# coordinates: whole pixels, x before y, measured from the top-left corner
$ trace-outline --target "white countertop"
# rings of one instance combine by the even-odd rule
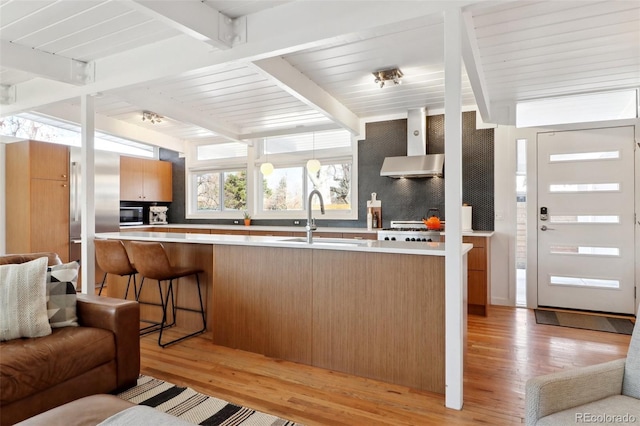
[[[140,232],[130,231],[128,232],[98,233],[95,238],[126,240],[180,243],[227,245],[235,245],[307,249],[336,250],[404,254],[439,256],[445,256],[445,244],[430,242],[409,242],[345,239],[314,237],[314,244],[307,244],[304,237],[297,238],[289,237],[261,236],[177,233],[173,232]],[[472,244],[462,244],[462,253],[466,254],[472,248]]]
[[[182,229],[214,229],[229,230],[264,231],[297,232],[305,232],[304,226],[267,226],[251,225],[249,226],[239,225],[201,224],[169,224],[165,225],[150,225],[128,226],[121,227],[122,232],[134,231],[137,229],[152,227],[160,232],[165,228]],[[367,233],[376,234],[379,229],[368,230],[367,228],[349,227],[317,227],[316,233],[330,232],[343,233]],[[492,237],[495,231],[463,231],[462,236]],[[444,231],[440,235],[446,235]]]

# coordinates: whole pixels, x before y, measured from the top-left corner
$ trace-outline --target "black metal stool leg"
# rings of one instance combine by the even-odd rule
[[[160,322],[153,321],[147,320],[141,320],[141,322],[150,323],[151,325],[144,327],[140,329],[140,335],[142,336],[162,330],[165,326],[164,324],[166,320],[165,318],[166,312],[166,307],[163,294],[161,282],[162,281],[158,280],[158,286],[162,311],[163,313],[162,321]],[[142,288],[144,283],[145,277],[143,276],[137,296],[138,299],[140,297]],[[143,301],[138,303],[144,303]]]
[[[106,281],[107,275],[107,273],[105,273],[103,277],[103,279],[101,283],[98,295],[100,296],[103,289],[103,287]]]
[[[201,291],[200,283],[198,274],[195,274],[196,278],[200,306],[200,310],[181,308],[179,309],[187,310],[200,313],[202,318],[203,325],[202,329],[175,339],[168,342],[162,343],[162,336],[164,327],[161,327],[158,341],[158,345],[163,348],[167,346],[200,334],[206,331],[206,317]],[[174,317],[172,324],[175,324],[175,317],[178,307],[176,307],[174,298],[172,282],[174,280],[170,280],[169,286],[167,292],[167,296],[165,306],[165,315],[163,315],[163,324],[166,319],[166,311],[168,303],[169,291],[171,291],[172,297],[172,308]]]
[[[128,296],[128,293],[132,277],[132,274],[130,274],[129,276],[128,274],[128,279],[126,288],[124,298],[126,300]],[[134,288],[134,292],[135,294],[135,290]]]
[[[136,301],[138,301],[139,297],[139,292],[137,287],[136,278],[136,274],[133,274],[134,290],[134,296]],[[144,281],[144,276],[143,279]]]

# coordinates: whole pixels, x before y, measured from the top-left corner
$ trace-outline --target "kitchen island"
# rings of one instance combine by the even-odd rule
[[[444,243],[428,243],[314,238],[314,243],[310,245],[300,238],[143,232],[99,233],[97,238],[163,242],[176,266],[201,266],[205,271],[202,282],[207,284],[207,307],[208,327],[213,343],[284,359],[444,394],[445,390],[445,273]],[[180,285],[179,302],[184,305],[196,300],[190,285]],[[464,244],[461,255],[465,259],[472,245]],[[188,324],[189,311],[177,321]]]

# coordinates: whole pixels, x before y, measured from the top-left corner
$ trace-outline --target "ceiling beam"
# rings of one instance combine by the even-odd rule
[[[0,85],[0,104],[10,104],[16,102],[16,85]]]
[[[197,111],[185,109],[171,100],[164,97],[161,97],[146,90],[134,90],[136,91],[117,92],[117,96],[122,99],[145,110],[150,110],[160,115],[180,122],[189,123],[210,131],[231,141],[246,143],[249,142],[241,137],[239,129],[229,123],[222,122],[214,119],[208,115],[201,114]]]
[[[471,10],[468,10],[462,13],[462,27],[461,25],[462,37],[461,54],[476,102],[479,112],[484,122],[491,122],[490,99],[487,90],[487,86],[482,66],[480,53]]]
[[[172,78],[196,70],[204,70],[235,62],[250,62],[273,57],[314,47],[360,39],[365,34],[379,34],[393,30],[393,24],[403,23],[417,19],[422,16],[440,13],[448,6],[462,7],[474,1],[436,1],[420,2],[410,1],[376,2],[375,7],[367,7],[360,1],[324,2],[305,1],[286,3],[276,8],[271,8],[247,16],[248,38],[246,43],[235,45],[232,49],[220,50],[186,35],[182,35],[95,60],[96,77],[95,82],[82,87],[35,79],[19,84],[17,101],[10,105],[0,105],[0,117],[30,110],[44,105],[62,101],[83,95],[130,87],[165,78]],[[183,4],[192,2],[169,2]]]
[[[293,128],[285,128],[252,132],[250,133],[245,133],[241,134],[242,139],[248,140],[285,135],[299,134],[325,131],[342,129],[343,128],[335,123],[327,123],[323,124],[299,126]]]
[[[253,67],[268,78],[272,80],[280,88],[304,103],[320,112],[328,118],[350,132],[354,135],[360,134],[360,120],[358,116],[327,92],[299,71],[283,58],[277,57],[257,61],[252,63]]]
[[[134,9],[171,27],[197,40],[205,42],[219,49],[229,49],[235,44],[246,42],[246,18],[232,19],[201,1],[127,0],[128,5]]]
[[[99,114],[95,114],[95,128],[105,133],[116,136],[163,148],[182,153],[186,152],[186,145],[184,140],[172,137],[160,132],[144,128],[144,127],[131,124]],[[81,111],[79,106],[66,103],[62,103],[54,105],[40,108],[35,113],[56,119],[80,125]]]
[[[94,64],[76,60],[19,45],[5,40],[0,40],[0,51],[3,53],[0,56],[0,68],[8,68],[18,70],[57,81],[77,85],[84,85],[94,81],[95,75]]]

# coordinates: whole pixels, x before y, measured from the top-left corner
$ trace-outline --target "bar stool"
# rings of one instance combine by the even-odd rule
[[[99,266],[105,273],[99,289],[99,295],[101,295],[108,274],[118,275],[123,277],[128,275],[128,279],[124,299],[127,299],[131,280],[133,276],[134,288],[134,295],[137,302],[138,296],[136,280],[137,269],[130,263],[128,255],[124,245],[121,240],[108,240],[94,239],[96,260]]]
[[[203,273],[202,269],[183,267],[175,267],[171,265],[163,245],[156,242],[130,242],[129,247],[131,251],[134,263],[143,278],[138,294],[140,295],[145,278],[157,280],[163,314],[159,327],[158,346],[164,347],[202,333],[206,330],[206,316],[204,310],[199,278],[199,273]],[[202,320],[202,329],[167,342],[162,343],[163,329],[175,326],[177,309],[200,313]],[[173,280],[195,274],[199,300],[200,310],[176,306],[173,285]],[[167,313],[169,306],[169,301],[171,301],[172,322],[168,324]],[[164,293],[161,281],[169,281]]]

